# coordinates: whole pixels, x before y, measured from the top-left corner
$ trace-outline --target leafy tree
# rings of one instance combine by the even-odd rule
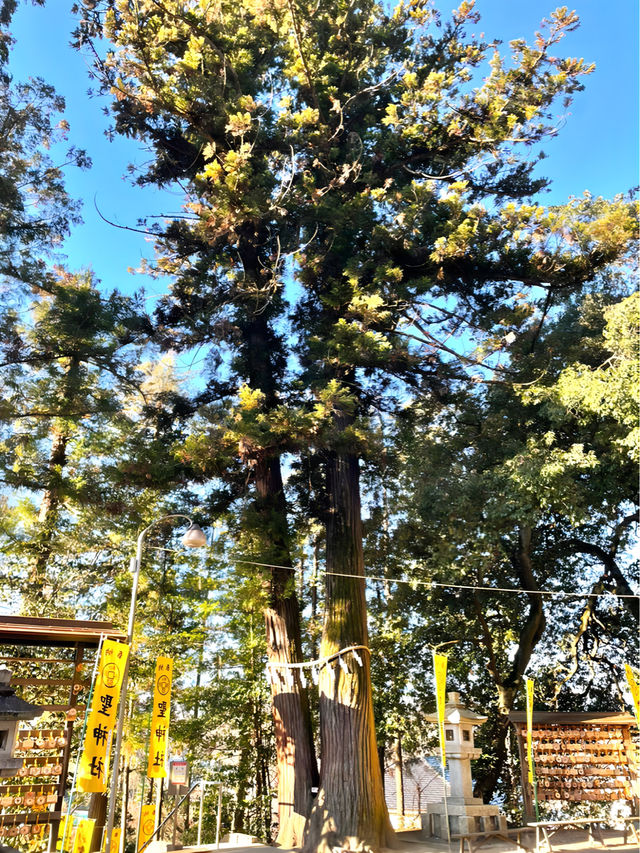
[[[406,390],[432,397],[449,393],[468,357],[454,349],[464,333],[478,333],[486,350],[476,360],[493,359],[522,321],[519,293],[543,289],[550,301],[580,287],[625,252],[636,227],[631,206],[588,197],[551,210],[529,201],[547,182],[532,177],[536,159],[520,154],[553,132],[553,104],[582,88],[583,61],[555,57],[557,43],[578,24],[566,7],[555,12],[531,45],[515,39],[509,60],[466,28],[478,20],[472,3],[464,2],[443,25],[425,2],[411,0],[390,11],[372,2],[279,0],[210,6],[159,0],[141,0],[133,10],[120,1],[108,5],[103,23],[99,3],[83,10],[82,39],[104,33],[115,46],[96,70],[113,93],[116,130],[150,143],[156,157],[140,182],[181,182],[187,193],[184,216],[157,227],[157,270],[177,276],[172,294],[159,313],[159,332],[170,346],[229,347],[231,369],[214,354],[212,366],[219,368],[200,403],[234,395],[233,432],[217,420],[209,431],[214,471],[243,471],[255,481],[255,518],[274,564],[286,567],[272,575],[270,610],[281,613],[282,641],[270,634],[269,653],[277,662],[299,657],[299,620],[288,569],[290,556],[280,464],[284,451],[302,452],[324,481],[320,515],[325,527],[326,591],[321,655],[331,655],[348,645],[368,646],[362,541],[360,462],[378,452],[370,422],[373,408],[396,410]],[[322,775],[306,832],[307,850],[333,846],[380,847],[390,835],[376,751],[368,655],[361,666],[323,667],[320,688]],[[275,691],[281,779],[286,769],[284,746],[296,746],[293,777],[287,788],[293,811],[280,807],[288,836],[297,838],[310,808],[314,775],[302,689]],[[523,577],[527,572],[528,549],[516,546],[513,554]],[[294,335],[287,337],[284,294],[298,303],[290,313]],[[532,593],[530,611],[534,634],[540,599]],[[491,70],[482,82],[477,79],[486,60]]]
[[[620,690],[624,649],[633,657],[633,626],[639,617],[627,571],[634,571],[627,558],[637,511],[633,438],[636,370],[633,348],[637,296],[619,299],[603,290],[564,304],[541,333],[539,309],[529,316],[511,350],[510,375],[462,395],[433,422],[429,411],[421,430],[420,403],[401,434],[410,494],[396,534],[417,562],[413,575],[452,588],[425,592],[398,591],[399,607],[422,608],[444,639],[455,640],[452,672],[461,682],[471,668],[476,699],[491,709],[490,731],[483,734],[485,753],[477,768],[476,790],[489,801],[506,769],[508,716],[520,696],[524,673],[531,667],[540,675],[547,701],[566,709],[583,705],[585,692]],[[482,590],[493,587],[521,589],[519,593],[505,595]],[[593,668],[585,686],[580,660]],[[583,680],[581,692],[573,698],[572,685]],[[599,598],[606,591],[629,598]],[[617,390],[604,398],[602,386]],[[540,590],[556,590],[558,595],[544,596]]]
[[[115,293],[103,299],[89,274],[74,275],[61,271],[35,289],[31,301],[4,315],[0,369],[5,393],[0,409],[0,468],[5,489],[20,495],[20,500],[5,504],[3,527],[5,578],[14,594],[21,594],[32,612],[46,612],[54,599],[59,605],[75,585],[77,594],[86,594],[102,572],[113,570],[112,555],[97,545],[104,528],[118,511],[117,484],[106,473],[130,420],[118,412],[130,393],[136,377],[136,348],[143,326],[130,300]],[[95,530],[89,541],[83,532],[79,542],[76,533],[84,527]],[[111,540],[117,550],[117,537]],[[76,565],[73,554],[81,559]]]
[[[78,220],[78,204],[69,197],[64,186],[64,168],[70,164],[86,169],[90,162],[84,151],[71,147],[64,152],[63,144],[69,129],[66,119],[61,118],[65,103],[43,79],[32,78],[27,82],[13,82],[8,66],[9,50],[12,40],[9,27],[16,4],[15,0],[4,0],[0,5],[0,180],[0,275],[4,281],[12,284],[11,297],[17,281],[34,285],[46,272],[46,257],[68,232],[71,225]],[[57,163],[54,154],[61,158]]]

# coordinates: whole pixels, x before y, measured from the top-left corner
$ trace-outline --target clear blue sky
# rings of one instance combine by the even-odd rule
[[[152,255],[152,246],[143,235],[117,230],[102,221],[94,208],[94,196],[103,215],[114,221],[134,226],[140,216],[178,211],[181,197],[133,187],[125,175],[128,162],[143,163],[146,155],[134,142],[118,139],[111,143],[103,136],[109,120],[101,112],[106,101],[86,96],[90,83],[85,59],[68,46],[73,20],[68,10],[71,0],[49,0],[44,9],[23,4],[16,14],[13,29],[17,42],[12,54],[11,69],[16,79],[41,75],[66,98],[72,143],[87,150],[95,165],[88,173],[69,173],[69,192],[84,200],[84,225],[76,228],[65,246],[70,268],[92,267],[107,289],[116,287],[127,292],[144,284],[150,295],[166,290],[166,282],[128,276],[127,267],[136,267],[142,257]],[[577,56],[596,63],[597,71],[586,79],[586,90],[578,95],[570,108],[565,125],[558,137],[543,144],[548,157],[542,164],[542,172],[553,179],[553,191],[545,196],[546,203],[559,203],[586,190],[609,197],[638,184],[638,1],[632,0],[579,0],[569,8],[576,8],[583,22],[578,32],[568,35],[555,52],[559,55]],[[531,38],[541,19],[559,5],[551,0],[476,0],[483,18],[477,30],[506,41],[519,37]],[[455,3],[439,0],[438,6],[447,12]]]

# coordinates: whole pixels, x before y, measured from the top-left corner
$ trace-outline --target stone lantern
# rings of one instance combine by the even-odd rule
[[[444,714],[445,749],[447,765],[449,772],[449,793],[445,807],[445,801],[429,804],[427,814],[422,816],[422,833],[447,838],[446,815],[448,811],[451,834],[465,834],[493,829],[506,829],[506,817],[501,815],[497,806],[484,804],[481,798],[474,798],[471,770],[471,760],[480,756],[482,750],[474,747],[474,727],[482,725],[488,718],[471,711],[462,704],[459,692],[449,692]],[[437,713],[425,716],[428,721],[438,723]]]
[[[18,723],[23,720],[31,720],[40,716],[40,708],[21,699],[15,695],[15,690],[9,686],[12,673],[4,664],[0,669],[0,777],[13,777],[24,763],[22,758],[14,758],[13,754],[15,749],[18,731]]]

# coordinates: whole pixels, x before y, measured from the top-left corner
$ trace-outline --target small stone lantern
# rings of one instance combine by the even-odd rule
[[[25,720],[31,720],[40,716],[40,708],[21,699],[15,695],[15,690],[9,686],[12,673],[4,664],[0,669],[0,777],[11,777],[16,775],[18,770],[23,764],[23,759],[13,757],[16,744],[18,731],[18,722]]]
[[[482,751],[474,746],[474,727],[481,725],[489,718],[478,714],[462,705],[459,692],[449,692],[444,715],[445,750],[449,778],[450,793],[447,797],[446,810],[444,801],[428,805],[428,814],[422,816],[424,834],[447,838],[446,815],[448,811],[451,834],[463,834],[506,828],[506,818],[500,814],[497,806],[485,805],[481,798],[474,798],[471,770],[471,760],[479,757]],[[437,713],[425,716],[428,721],[438,723]]]

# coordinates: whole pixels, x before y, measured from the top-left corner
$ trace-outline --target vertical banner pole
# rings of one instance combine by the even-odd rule
[[[200,786],[200,793],[199,808],[198,823],[197,842],[197,846],[201,845],[202,826],[203,814],[203,809],[204,793],[205,787],[204,782],[201,781]]]
[[[66,840],[67,831],[71,817],[71,809],[73,798],[75,792],[78,773],[85,737],[95,686],[101,655],[103,643],[105,636],[101,633],[94,663],[89,694],[87,700],[84,719],[80,739],[80,744],[78,750],[72,782],[67,804],[67,815],[68,819],[65,823],[60,847],[61,853],[64,853]]]
[[[534,799],[536,815],[536,821],[540,820],[537,786],[537,779],[535,773],[535,766],[533,758],[532,737],[533,713],[534,691],[534,680],[527,677],[525,678],[526,692],[527,739],[528,779],[532,786],[534,794]]]
[[[433,654],[433,662],[439,735],[445,812],[445,817],[447,833],[447,840],[450,847],[451,841],[451,835],[449,821],[447,792],[446,785],[446,759],[445,736],[444,721],[445,717],[447,656],[436,653],[434,649]]]
[[[154,829],[157,830],[161,822],[162,793],[163,782],[163,778],[156,779],[156,786],[155,821],[155,825]],[[158,836],[158,842],[160,839]]]
[[[216,828],[216,847],[219,851],[220,847],[220,838],[221,820],[222,798],[222,783],[220,783],[218,787],[218,806]]]

